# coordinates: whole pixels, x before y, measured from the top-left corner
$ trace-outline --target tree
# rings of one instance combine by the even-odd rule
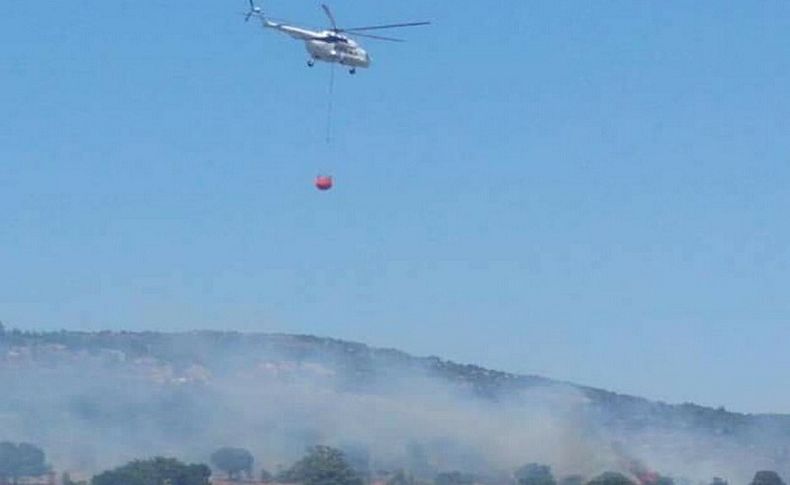
[[[151,459],[134,461],[110,471],[104,472],[92,478],[91,485],[210,485],[211,470],[208,466],[201,464],[185,464],[175,459],[160,457]]]
[[[361,478],[366,479],[370,477],[371,473],[371,458],[369,448],[363,444],[353,443],[351,444],[346,444],[340,448],[343,453],[346,460],[351,467]]]
[[[552,473],[550,466],[535,463],[531,463],[523,466],[516,470],[514,474],[517,484],[522,485],[556,485],[556,481]]]
[[[752,481],[750,485],[785,485],[784,481],[781,478],[775,471],[758,471]]]
[[[655,485],[675,485],[675,481],[673,478],[658,474],[655,483],[654,481]]]
[[[728,485],[728,482],[722,478],[718,477],[714,477],[710,483],[710,485]]]
[[[2,442],[0,445],[0,481],[5,482],[10,479],[15,484],[21,477],[35,477],[43,475],[49,471],[45,461],[45,454],[41,449],[31,444],[25,443],[21,443],[17,444],[9,442]]]
[[[586,485],[635,485],[634,482],[624,475],[620,473],[614,472],[606,472],[590,480]]]
[[[298,483],[305,485],[362,485],[363,481],[348,463],[340,450],[326,446],[316,446],[309,449],[305,457],[300,460],[278,477],[279,481]]]
[[[248,477],[252,476],[254,459],[251,453],[247,449],[226,447],[218,450],[213,453],[210,458],[212,465],[226,473],[231,480],[235,480],[240,478],[240,472],[245,472]]]
[[[584,485],[584,477],[580,475],[570,475],[562,478],[558,483],[560,485]]]
[[[87,483],[83,481],[75,481],[73,480],[68,472],[64,472],[61,477],[61,484],[64,485],[87,485]]]
[[[413,476],[409,475],[408,476],[404,470],[399,470],[388,478],[385,485],[414,485],[415,481]]]
[[[437,474],[434,480],[434,485],[471,485],[475,483],[475,480],[473,476],[456,471],[444,472]]]
[[[263,483],[269,483],[274,481],[274,476],[268,471],[266,469],[262,469],[259,476],[260,476],[260,481]]]

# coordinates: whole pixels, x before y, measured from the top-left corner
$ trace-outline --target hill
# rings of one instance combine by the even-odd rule
[[[396,350],[372,348],[362,344],[309,336],[213,332],[167,333],[143,332],[73,332],[31,333],[0,331],[0,388],[4,389],[0,412],[0,439],[33,441],[47,448],[54,462],[73,469],[94,470],[132,458],[161,452],[202,460],[217,446],[231,444],[252,448],[271,469],[299,455],[307,445],[325,443],[360,451],[370,467],[407,467],[419,474],[454,469],[478,473],[502,473],[528,461],[547,462],[562,472],[589,475],[607,469],[629,470],[636,461],[678,476],[700,479],[723,475],[746,482],[757,468],[785,471],[790,460],[790,416],[741,414],[686,403],[673,405],[530,375],[519,375],[446,361],[437,357],[414,357]]]

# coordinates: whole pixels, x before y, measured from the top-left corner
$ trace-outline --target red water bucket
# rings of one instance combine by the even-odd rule
[[[331,176],[323,175],[318,175],[315,180],[315,185],[318,190],[325,191],[330,190],[333,186],[333,180]]]

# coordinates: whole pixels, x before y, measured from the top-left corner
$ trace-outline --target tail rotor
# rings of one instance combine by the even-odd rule
[[[245,18],[245,22],[249,21],[251,17],[255,16],[259,17],[262,16],[262,12],[261,8],[255,5],[254,0],[249,0],[250,8],[250,10],[246,13]]]

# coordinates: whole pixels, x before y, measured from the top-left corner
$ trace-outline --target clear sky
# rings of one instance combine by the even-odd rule
[[[434,26],[400,31],[409,43],[366,42],[375,66],[352,77],[337,70],[332,143],[325,143],[329,67],[307,68],[303,45],[242,21],[245,1],[1,1],[0,7],[0,318],[9,326],[27,329],[229,329],[326,335],[517,372],[532,373],[672,402],[691,401],[748,412],[790,412],[790,223],[790,3],[783,1],[417,1],[333,1],[337,21],[346,25],[428,19]],[[316,1],[270,0],[263,5],[272,15],[319,27],[326,23]],[[336,175],[336,190],[320,194],[310,183],[320,170]]]

